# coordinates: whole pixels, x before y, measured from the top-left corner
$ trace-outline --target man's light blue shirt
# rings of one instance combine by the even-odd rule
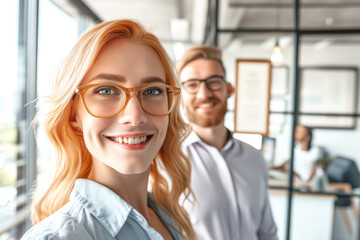
[[[267,190],[267,169],[261,152],[257,150],[245,143],[233,138],[230,132],[228,134],[229,139],[221,151],[203,142],[195,132],[192,132],[183,144],[184,149],[191,161],[192,166],[191,185],[197,201],[194,203],[190,199],[185,202],[184,206],[190,216],[194,229],[197,234],[198,240],[277,240],[277,229],[271,211]]]
[[[95,182],[85,179],[77,179],[69,201],[66,205],[56,212],[30,229],[21,239],[55,239],[80,240],[99,239],[103,240],[118,239],[122,239],[163,240],[162,236],[151,227],[148,224],[145,218],[136,210],[112,191],[106,187]],[[174,239],[178,240],[182,239],[173,228],[177,224],[165,213],[159,209],[152,198],[150,193],[148,196],[148,205],[158,216]]]

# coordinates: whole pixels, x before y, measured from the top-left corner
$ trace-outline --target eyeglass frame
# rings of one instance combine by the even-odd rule
[[[188,92],[185,87],[183,87],[187,93],[192,94],[196,94],[199,90],[200,85],[203,81],[205,84],[205,85],[209,91],[217,91],[221,89],[221,88],[213,90],[208,86],[208,82],[207,81],[212,78],[216,78],[215,77],[219,78],[225,82],[226,84],[226,80],[224,76],[218,75],[214,75],[210,76],[204,79],[190,79],[186,81],[182,82],[182,86],[188,82],[193,81],[199,82],[199,85],[197,91],[196,91],[192,93]]]
[[[151,84],[141,88],[134,87],[132,88],[127,88],[117,84],[106,84],[100,83],[98,84],[90,84],[82,86],[78,86],[75,90],[75,93],[81,96],[85,108],[90,115],[97,118],[105,118],[112,117],[118,114],[123,111],[126,107],[131,97],[131,92],[135,92],[135,94],[137,97],[141,107],[144,112],[152,116],[161,117],[169,115],[174,108],[176,103],[177,99],[181,92],[181,89],[177,87],[165,84]],[[120,87],[125,93],[126,94],[126,98],[125,102],[123,106],[119,111],[114,114],[106,116],[98,116],[92,113],[86,104],[85,95],[88,89],[94,86],[104,86],[102,85]],[[144,106],[142,105],[141,96],[139,93],[148,88],[153,86],[157,86],[166,87],[170,88],[173,91],[174,95],[174,99],[171,107],[166,114],[154,114],[150,113],[144,109]]]

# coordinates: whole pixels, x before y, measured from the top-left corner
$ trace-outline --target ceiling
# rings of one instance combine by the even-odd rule
[[[75,7],[73,3],[82,4],[94,13],[99,19],[106,20],[125,18],[136,19],[142,22],[146,27],[163,41],[180,41],[198,44],[204,42],[208,16],[209,0],[203,0],[90,0],[51,0],[56,4],[72,15],[78,15],[79,10]],[[219,24],[220,28],[232,29],[241,28],[264,29],[291,29],[294,24],[294,15],[293,0],[219,0]],[[301,29],[360,29],[360,0],[301,0],[300,17],[299,25]],[[250,34],[221,34],[221,46],[229,45],[234,40],[241,38],[242,43],[265,43],[270,39],[274,39],[274,33]],[[360,30],[359,34],[343,36],[331,35],[330,39],[332,44],[339,42],[360,43]],[[314,44],[324,40],[324,36],[306,36],[303,40]],[[292,33],[281,33],[286,40]]]

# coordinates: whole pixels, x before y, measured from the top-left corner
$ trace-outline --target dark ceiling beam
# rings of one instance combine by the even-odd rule
[[[291,3],[271,3],[267,2],[259,3],[244,2],[240,3],[230,3],[229,6],[235,8],[293,8],[295,4]],[[310,2],[308,3],[304,3],[300,4],[299,8],[334,8],[355,7],[359,7],[360,9],[360,2],[344,2],[334,3],[328,2],[316,3]]]
[[[307,29],[299,30],[299,33],[302,35],[322,35],[341,34],[360,34],[360,29],[355,29],[356,28],[352,29]]]
[[[259,29],[261,28],[255,29],[248,29],[244,28],[230,29],[222,28],[217,31],[220,33],[291,33],[296,31],[293,29],[273,28]],[[360,34],[360,29],[300,29],[298,31],[300,35],[315,35],[334,34]]]
[[[94,21],[98,23],[101,22],[103,22],[103,19],[102,19],[92,10],[82,1],[80,0],[69,0],[79,11],[80,12],[85,15],[89,17]]]
[[[219,28],[218,31],[220,33],[292,33],[295,31],[292,29],[269,28],[263,29],[253,29],[241,28],[233,29],[223,28]]]

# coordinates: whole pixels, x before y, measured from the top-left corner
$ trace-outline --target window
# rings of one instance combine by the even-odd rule
[[[30,226],[29,215],[30,211],[29,202],[29,192],[33,183],[30,176],[37,169],[41,172],[42,168],[36,167],[33,163],[37,155],[37,162],[46,166],[43,162],[49,162],[49,152],[45,150],[50,148],[35,149],[35,141],[31,134],[33,130],[29,127],[33,117],[27,113],[34,110],[34,104],[24,105],[36,99],[35,95],[43,95],[49,87],[49,76],[55,65],[64,57],[76,40],[78,33],[77,29],[78,25],[76,20],[58,8],[49,0],[34,1],[18,0],[19,1],[0,1],[0,27],[5,34],[0,39],[0,50],[2,54],[0,61],[0,70],[1,74],[0,85],[1,90],[0,99],[0,233],[0,240],[8,240],[19,239]],[[38,139],[40,146],[47,145],[47,139],[39,132]],[[38,11],[40,20],[38,36],[36,34],[37,23],[36,16]],[[37,76],[37,86],[35,86],[35,76]],[[35,63],[38,56],[38,65]]]
[[[2,76],[0,80],[0,89],[2,89],[0,96],[0,197],[0,239],[16,239],[18,230],[16,226],[19,220],[24,219],[25,214],[23,207],[27,197],[24,193],[25,180],[24,182],[24,141],[21,135],[24,124],[23,117],[24,113],[22,103],[24,84],[18,77],[21,73],[23,67],[20,63],[19,58],[19,38],[18,34],[19,28],[19,1],[2,1],[0,4],[0,27],[4,33],[0,39],[0,51],[3,57],[0,58],[0,71]]]
[[[49,0],[40,0],[39,23],[38,66],[37,77],[38,75],[37,89],[37,93],[39,97],[46,95],[51,85],[51,77],[57,65],[61,60],[65,58],[75,43],[78,37],[78,21],[66,13]],[[39,129],[37,133],[37,167],[38,177],[41,177],[41,173],[48,168],[52,158],[52,147],[44,132]]]

